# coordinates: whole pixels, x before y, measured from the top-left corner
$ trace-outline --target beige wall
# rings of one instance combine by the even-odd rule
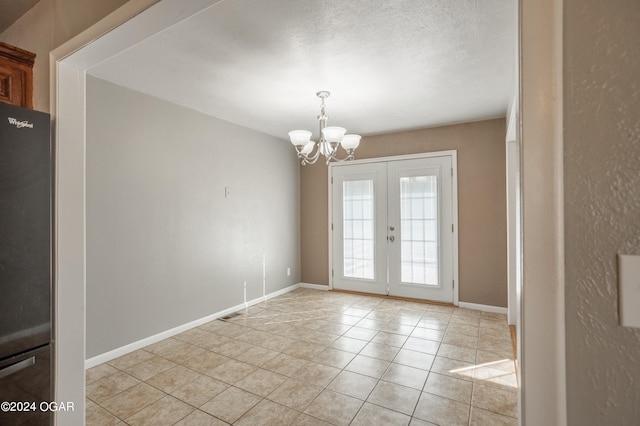
[[[40,2],[0,35],[0,41],[11,44],[37,54],[34,67],[34,109],[46,112],[50,112],[49,55],[51,51],[76,35],[80,33],[128,1],[126,0],[40,0]]]
[[[458,153],[459,237],[459,301],[505,307],[507,306],[506,203],[505,160],[505,139],[506,127],[505,118],[397,133],[364,137],[355,157],[360,159],[457,149]],[[303,282],[328,285],[328,208],[327,167],[323,163],[301,167],[300,178],[301,196],[301,268]]]
[[[630,425],[640,423],[640,329],[620,327],[618,320],[616,254],[640,255],[640,3],[636,0],[587,1],[583,0],[564,0],[564,125],[566,292],[567,408],[569,425]]]

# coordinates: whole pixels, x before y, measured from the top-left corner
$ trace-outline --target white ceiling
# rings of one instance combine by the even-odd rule
[[[319,90],[329,90],[333,95],[326,101],[329,124],[346,127],[349,133],[373,134],[504,116],[513,91],[516,36],[515,1],[511,0],[315,0],[225,0],[113,57],[90,71],[92,75],[286,140],[288,130],[302,128],[316,132],[320,101],[314,94]]]

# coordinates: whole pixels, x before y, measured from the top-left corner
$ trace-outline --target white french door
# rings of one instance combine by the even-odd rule
[[[456,267],[455,196],[454,179],[455,153],[448,152],[420,158],[387,159],[383,161],[334,164],[331,168],[331,200],[332,286],[339,289],[454,303],[454,282]]]

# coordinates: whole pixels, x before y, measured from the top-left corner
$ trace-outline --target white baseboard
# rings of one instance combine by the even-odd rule
[[[503,314],[507,314],[507,308],[503,307],[500,307],[489,305],[478,304],[466,302],[459,302],[458,307],[463,308],[477,310],[487,312]]]
[[[298,283],[285,288],[255,299],[215,313],[154,335],[126,345],[110,351],[85,360],[85,369],[91,368],[152,344],[168,338],[216,319],[230,314],[281,295],[290,292],[302,286]]]
[[[328,285],[324,285],[305,283],[300,283],[300,287],[305,288],[318,290],[327,291],[329,290],[329,286]]]

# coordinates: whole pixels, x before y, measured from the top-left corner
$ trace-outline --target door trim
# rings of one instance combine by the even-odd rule
[[[454,228],[453,231],[452,252],[452,274],[454,282],[453,297],[453,305],[459,306],[459,289],[460,285],[459,278],[458,249],[458,201],[457,158],[457,150],[446,150],[425,153],[369,158],[340,163],[330,163],[328,174],[328,190],[327,194],[328,198],[328,232],[327,237],[329,241],[329,266],[329,289],[334,289],[334,278],[332,224],[332,191],[333,168],[357,164],[361,164],[429,158],[447,156],[451,156],[452,172],[452,220]]]

